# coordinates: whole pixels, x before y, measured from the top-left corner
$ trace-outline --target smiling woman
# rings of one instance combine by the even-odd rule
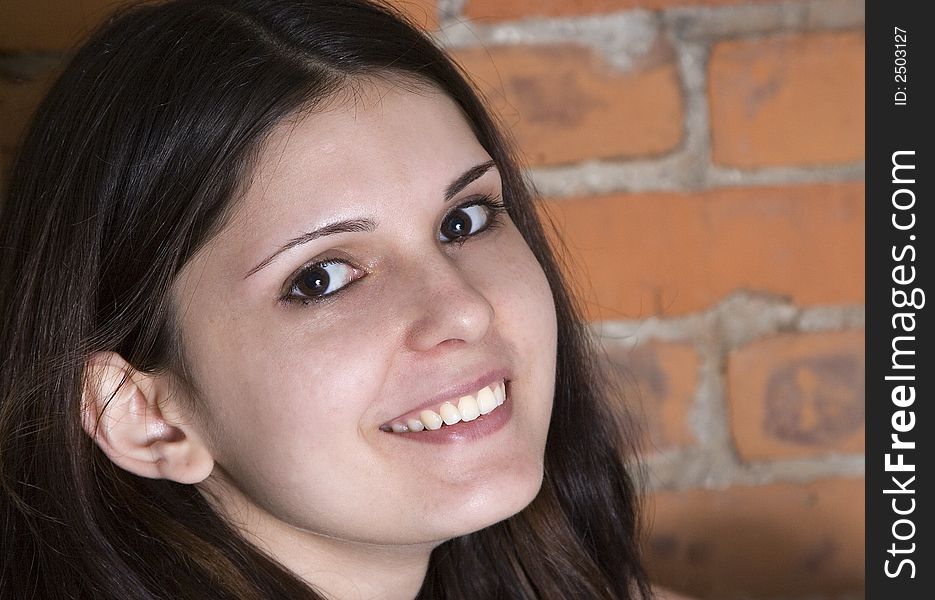
[[[77,54],[39,109],[15,165],[1,214],[0,518],[4,522],[0,588],[15,598],[649,598],[650,592],[640,564],[636,491],[624,465],[630,442],[607,402],[610,392],[585,327],[569,295],[509,146],[456,66],[420,32],[388,7],[360,0],[266,1],[183,0],[137,6],[110,20]]]

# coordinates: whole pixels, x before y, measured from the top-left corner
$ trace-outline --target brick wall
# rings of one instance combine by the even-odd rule
[[[530,165],[529,174],[543,196],[542,208],[566,243],[569,271],[633,407],[644,417],[653,524],[646,545],[652,573],[663,585],[703,598],[858,598],[863,590],[863,322],[864,139],[863,2],[852,0],[398,0],[419,22],[427,24],[466,68],[518,140]],[[4,0],[0,16],[0,161],[8,161],[22,126],[62,56],[114,1],[101,0]]]

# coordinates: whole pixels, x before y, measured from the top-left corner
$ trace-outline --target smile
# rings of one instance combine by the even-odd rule
[[[456,401],[446,401],[436,410],[426,409],[421,411],[416,415],[381,425],[380,430],[391,433],[404,433],[428,431],[432,431],[463,422],[469,422],[496,411],[506,401],[506,387],[504,379],[500,380],[485,387],[472,394],[462,396]]]

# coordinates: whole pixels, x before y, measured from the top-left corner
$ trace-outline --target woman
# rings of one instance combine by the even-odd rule
[[[362,1],[183,0],[134,8],[111,20],[78,52],[40,108],[15,163],[0,216],[2,293],[0,448],[5,557],[0,572],[4,598],[647,598],[650,591],[639,560],[637,494],[622,461],[628,451],[589,337],[564,285],[510,148],[462,75],[447,56],[391,9]]]

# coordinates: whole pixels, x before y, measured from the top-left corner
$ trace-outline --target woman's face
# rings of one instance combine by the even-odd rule
[[[217,463],[207,483],[225,512],[262,536],[285,530],[377,544],[432,544],[488,526],[523,509],[538,492],[553,395],[556,353],[556,320],[552,296],[541,268],[510,218],[494,208],[502,199],[500,175],[454,102],[433,88],[413,93],[387,83],[367,83],[349,100],[280,125],[260,154],[257,169],[225,230],[186,265],[173,293],[191,378],[199,392],[195,422]],[[472,420],[438,426],[439,419],[455,420],[452,410],[466,396],[459,415]],[[499,404],[497,388],[505,381],[505,401]]]

